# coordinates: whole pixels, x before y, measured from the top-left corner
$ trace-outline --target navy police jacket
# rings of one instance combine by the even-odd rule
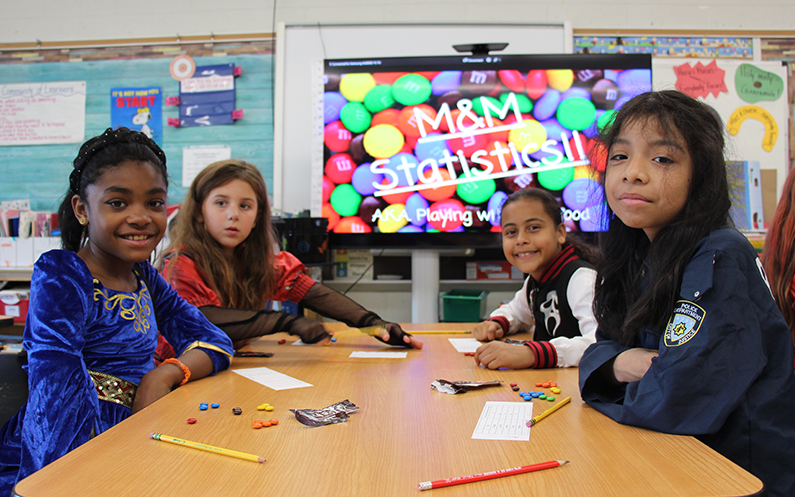
[[[692,435],[762,480],[770,496],[795,496],[795,379],[792,336],[771,294],[760,262],[753,247],[737,229],[718,229],[699,242],[684,272],[678,300],[665,330],[648,329],[641,333],[635,346],[660,351],[641,381],[620,383],[599,368],[627,349],[597,330],[597,341],[586,350],[579,365],[579,382],[582,399],[604,414],[621,423],[673,434]]]

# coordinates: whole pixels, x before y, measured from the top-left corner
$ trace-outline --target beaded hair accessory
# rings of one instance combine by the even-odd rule
[[[149,148],[161,162],[164,168],[166,167],[166,157],[163,151],[154,141],[141,132],[130,130],[124,127],[119,127],[118,129],[108,128],[103,134],[89,140],[82,145],[78,154],[73,163],[74,169],[70,175],[70,189],[75,193],[79,193],[80,182],[83,171],[86,165],[97,152],[110,145],[120,143],[136,143],[141,144]]]

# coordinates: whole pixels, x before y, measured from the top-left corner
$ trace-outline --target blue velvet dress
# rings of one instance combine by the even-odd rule
[[[107,373],[136,384],[154,367],[153,358],[159,331],[174,345],[178,355],[192,348],[201,348],[212,358],[216,372],[228,368],[233,351],[231,341],[223,332],[208,322],[200,312],[181,298],[149,263],[139,264],[138,290],[132,294],[106,288],[92,276],[83,260],[72,251],[54,250],[43,254],[35,265],[31,282],[31,298],[24,335],[24,346],[28,355],[29,399],[19,412],[0,429],[0,495],[9,495],[15,483],[130,416],[130,407],[100,399],[88,370]]]

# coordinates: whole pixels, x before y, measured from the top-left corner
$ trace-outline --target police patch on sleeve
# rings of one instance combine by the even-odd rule
[[[706,313],[701,307],[692,302],[682,300],[676,302],[672,316],[667,325],[664,337],[666,347],[674,347],[682,345],[694,337],[698,332],[705,317]]]

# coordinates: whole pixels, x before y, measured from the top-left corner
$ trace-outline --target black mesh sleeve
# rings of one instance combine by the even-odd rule
[[[366,309],[348,297],[334,290],[319,283],[314,283],[299,303],[299,304],[319,314],[342,322],[351,327],[359,328],[387,324],[390,335],[388,341],[376,336],[380,341],[392,345],[410,346],[403,340],[407,335],[398,324],[386,322],[377,314]]]
[[[234,342],[238,342],[283,331],[300,337],[304,343],[315,343],[330,336],[320,322],[279,311],[258,311],[224,308],[212,306],[204,306],[199,309],[209,321],[224,331]]]

